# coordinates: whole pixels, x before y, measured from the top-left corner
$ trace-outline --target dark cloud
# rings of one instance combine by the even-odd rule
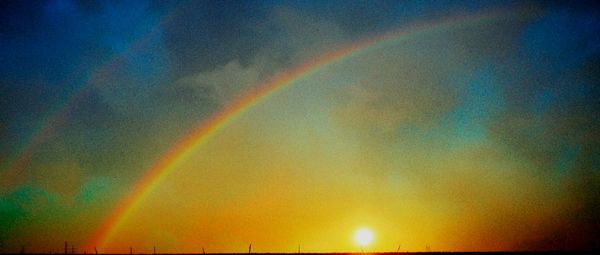
[[[597,218],[590,215],[598,213],[598,186],[591,183],[598,183],[598,165],[592,162],[598,157],[599,138],[596,131],[599,127],[598,112],[600,110],[598,100],[598,52],[596,31],[600,28],[597,18],[593,18],[594,9],[586,11],[576,8],[561,8],[547,10],[547,15],[534,22],[524,30],[523,39],[527,54],[512,72],[513,79],[507,80],[504,95],[507,102],[507,111],[490,126],[490,134],[500,141],[510,144],[515,151],[522,154],[535,163],[541,174],[546,175],[559,170],[562,174],[564,186],[574,204],[570,215],[545,238],[541,239],[535,246],[540,248],[549,247],[560,249],[599,248],[600,231]]]
[[[255,28],[259,27],[264,23],[266,12],[250,2],[238,1],[191,1],[173,11],[171,19],[163,25],[165,46],[174,54],[176,69],[180,71],[182,76],[195,72],[213,68],[238,58],[243,63],[250,61],[260,43],[266,39],[264,34],[259,33]]]

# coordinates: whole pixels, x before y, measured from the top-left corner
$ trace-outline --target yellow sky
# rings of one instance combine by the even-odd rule
[[[415,140],[406,139],[397,144],[387,142],[388,137],[393,137],[387,125],[395,121],[375,121],[371,118],[356,118],[364,122],[361,126],[383,127],[374,132],[362,131],[358,134],[356,126],[340,120],[340,107],[346,106],[350,97],[343,96],[323,101],[329,95],[353,95],[357,83],[343,83],[327,87],[321,85],[332,77],[316,75],[263,102],[219,133],[190,157],[150,195],[107,245],[114,252],[125,251],[133,245],[141,252],[148,252],[155,246],[170,252],[199,252],[203,247],[208,252],[245,252],[251,242],[255,252],[295,252],[299,244],[305,252],[345,251],[359,251],[360,247],[353,241],[352,234],[360,227],[369,227],[375,234],[374,242],[364,249],[368,251],[395,251],[400,244],[402,250],[419,251],[429,245],[435,250],[507,250],[513,242],[544,231],[539,226],[551,226],[553,218],[562,208],[548,202],[547,185],[537,181],[530,171],[523,171],[528,165],[504,148],[485,139],[449,151],[444,146],[452,140],[439,135],[428,141],[427,134],[410,134]],[[373,111],[364,111],[356,114],[369,114]]]

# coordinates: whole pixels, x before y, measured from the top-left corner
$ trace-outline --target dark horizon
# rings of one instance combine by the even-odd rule
[[[541,251],[423,251],[389,252],[312,252],[308,253],[280,252],[273,253],[269,252],[265,253],[260,252],[244,253],[167,253],[135,253],[137,252],[129,253],[98,253],[97,254],[108,255],[134,255],[138,254],[153,255],[175,255],[179,254],[184,255],[241,255],[245,254],[266,255],[289,255],[293,254],[306,255],[359,255],[363,254],[382,255],[404,254],[408,255],[415,254],[463,254],[467,255],[472,254],[543,254],[564,253],[568,252],[577,253],[583,253],[592,252],[595,250],[545,250]],[[66,254],[61,252],[47,253],[26,253],[0,253],[3,254]],[[67,254],[95,254],[97,253],[66,253]]]

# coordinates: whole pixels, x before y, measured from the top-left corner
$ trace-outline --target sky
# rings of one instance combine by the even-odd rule
[[[250,243],[255,252],[321,252],[396,251],[424,251],[426,246],[438,251],[587,250],[600,248],[600,7],[595,1],[273,1],[46,1],[0,1],[0,249],[5,252],[62,252],[65,240],[79,252],[130,252],[192,252],[246,252]],[[374,233],[373,243],[362,248],[351,239],[354,231],[365,226]]]

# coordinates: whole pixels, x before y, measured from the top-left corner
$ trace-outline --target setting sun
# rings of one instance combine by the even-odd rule
[[[372,243],[373,239],[373,234],[371,230],[367,228],[360,228],[355,232],[354,237],[354,239],[356,243],[362,247],[366,246]]]

